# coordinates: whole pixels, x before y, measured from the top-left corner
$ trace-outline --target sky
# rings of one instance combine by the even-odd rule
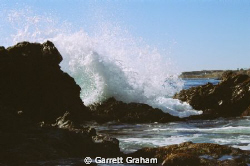
[[[71,23],[76,30],[80,26],[89,32],[97,19],[113,21],[128,30],[135,37],[141,38],[150,45],[154,46],[167,53],[180,69],[182,71],[231,69],[244,68],[250,68],[250,0],[26,0],[18,1],[4,0],[0,0],[0,13],[3,10],[28,8],[32,9],[36,13],[52,15],[62,22],[66,21]],[[0,35],[5,36],[8,29],[0,22]],[[1,42],[0,45],[5,45]]]

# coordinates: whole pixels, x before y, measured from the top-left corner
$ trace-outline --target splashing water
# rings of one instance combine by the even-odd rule
[[[182,89],[183,83],[178,77],[174,66],[166,55],[160,54],[158,50],[149,46],[142,40],[131,36],[128,31],[116,24],[106,22],[96,23],[98,25],[93,29],[92,36],[82,29],[72,32],[71,25],[65,22],[58,24],[53,18],[46,16],[39,16],[29,11],[8,11],[8,18],[7,22],[11,25],[18,25],[18,28],[13,28],[10,45],[22,41],[39,42],[43,42],[47,40],[54,42],[56,46],[61,53],[64,59],[61,65],[62,69],[71,75],[81,87],[81,97],[85,104],[88,105],[101,102],[110,97],[114,97],[118,100],[125,102],[135,102],[148,104],[155,108],[159,108],[173,115],[183,117],[202,113],[192,109],[187,103],[180,103],[179,100],[171,99],[174,94]]]

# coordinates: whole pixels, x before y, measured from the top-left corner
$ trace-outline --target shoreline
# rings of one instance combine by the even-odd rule
[[[206,70],[194,71],[182,72],[180,76],[179,77],[183,79],[214,79],[221,80],[222,77],[225,72],[232,72],[238,74],[245,74],[250,76],[250,69],[240,69],[236,70]]]
[[[63,60],[61,55],[52,42],[48,41],[42,44],[36,43],[23,42],[8,48],[0,47],[1,78],[0,87],[0,123],[1,140],[0,157],[0,164],[15,165],[24,165],[31,162],[47,161],[87,156],[92,157],[104,157],[108,158],[131,155],[134,157],[143,157],[147,156],[159,158],[161,162],[175,165],[179,162],[184,163],[204,165],[208,163],[214,165],[231,162],[240,163],[246,163],[250,152],[241,150],[227,146],[209,143],[198,143],[186,142],[178,144],[155,148],[143,148],[133,153],[125,154],[121,151],[119,144],[119,140],[110,137],[104,133],[104,135],[97,133],[95,129],[83,124],[90,121],[95,121],[101,125],[104,123],[114,121],[118,123],[138,124],[147,124],[155,122],[162,122],[167,125],[170,122],[186,121],[196,119],[213,119],[224,117],[222,113],[217,115],[217,110],[206,110],[206,115],[196,115],[186,118],[181,118],[165,113],[161,109],[156,109],[146,104],[134,103],[125,103],[114,98],[110,98],[101,104],[93,105],[92,108],[86,107],[80,98],[80,94],[81,88],[76,83],[72,77],[65,73],[60,68],[59,63]],[[248,76],[229,73],[224,79],[220,86],[231,89],[236,88],[238,84],[242,85],[242,95],[248,95],[248,92],[244,91],[244,85],[248,86]],[[219,161],[218,157],[235,154],[242,157],[240,161],[236,158],[231,161],[227,160]],[[189,91],[184,90],[174,97],[185,102],[187,96],[191,98]],[[197,87],[199,91],[216,88],[217,85],[207,84],[207,85]],[[199,157],[202,155],[209,155],[214,156],[213,159],[203,159]],[[243,112],[242,116],[250,116],[250,106],[249,109]],[[237,112],[237,114],[231,114],[234,118],[240,116],[242,112]],[[186,153],[191,151],[191,154],[186,155]],[[196,92],[197,88],[191,88]],[[210,151],[216,148],[215,152]]]

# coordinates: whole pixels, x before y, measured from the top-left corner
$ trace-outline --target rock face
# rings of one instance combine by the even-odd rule
[[[108,157],[120,156],[119,142],[117,139],[106,136],[101,136],[96,134],[92,128],[87,127],[79,129],[73,129],[52,127],[48,125],[40,126],[35,126],[23,128],[17,132],[12,131],[6,132],[1,133],[0,142],[1,140],[0,149],[0,164],[17,165],[27,165],[30,163],[34,162],[34,165],[38,165],[37,162],[40,161],[45,161],[58,159],[77,158],[83,159],[88,156],[89,157],[95,157],[99,156]]]
[[[205,85],[191,88],[186,90],[182,90],[180,93],[175,95],[174,97],[182,101],[188,102],[194,109],[199,110],[203,110],[203,115],[195,116],[190,117],[193,118],[205,118],[228,117],[232,117],[244,115],[249,115],[250,97],[250,76],[246,75],[238,74],[231,72],[226,72],[223,76],[221,82],[217,85],[213,85],[209,83]]]
[[[181,120],[179,118],[171,115],[167,113],[163,113],[160,109],[155,109],[148,105],[144,104],[135,103],[131,103],[127,104],[120,101],[115,100],[114,98],[111,98],[101,104],[91,106],[92,114],[94,118],[97,122],[103,123],[104,122],[113,121],[131,123],[141,123],[162,122],[169,122]]]
[[[119,147],[119,142],[116,138],[111,138],[105,135],[98,135],[94,129],[80,124],[86,120],[95,120],[99,122],[104,122],[113,121],[134,123],[163,122],[178,121],[180,118],[172,116],[157,109],[155,109],[145,104],[132,103],[128,104],[118,101],[112,98],[101,104],[92,106],[91,110],[84,106],[80,98],[80,88],[70,76],[61,70],[59,64],[62,60],[61,55],[52,43],[48,41],[43,44],[24,42],[8,48],[0,47],[0,157],[0,165],[38,165],[38,161],[45,161],[45,165],[60,165],[55,160],[69,158],[79,158],[76,165],[85,165],[81,160],[85,157],[126,157],[127,155],[121,153]],[[188,101],[194,108],[204,110],[206,114],[225,117],[229,116],[250,115],[249,90],[250,78],[245,75],[236,75],[228,73],[224,78],[223,82],[216,86],[210,84],[181,92],[181,93],[175,96],[183,101]],[[246,165],[249,161],[250,152],[237,149],[226,146],[206,143],[196,144],[188,142],[178,145],[174,145],[158,148],[145,148],[128,155],[134,157],[156,157],[165,165]],[[225,155],[231,155],[233,160],[224,160],[220,159]],[[46,164],[49,160],[54,160],[54,162]]]
[[[221,165],[226,166],[233,166],[246,165],[249,161],[250,151],[245,151],[227,146],[209,143],[198,143],[187,142],[177,145],[172,145],[156,148],[144,148],[137,151],[128,155],[134,157],[144,157],[151,158],[153,157],[158,158],[158,163],[162,163],[162,165],[171,166],[208,166],[206,165],[215,166]]]
[[[80,88],[70,76],[61,70],[59,64],[62,60],[62,57],[52,42],[48,41],[42,44],[25,42],[19,43],[17,45],[8,48],[0,47],[0,105],[22,112],[23,116],[28,116],[35,121],[44,121],[50,123],[54,122],[56,118],[63,115],[67,110],[74,120],[81,120],[89,118],[88,109],[85,107],[80,98]]]
[[[61,70],[59,64],[62,60],[61,55],[52,43],[48,41],[42,44],[23,42],[8,48],[0,47],[0,142],[0,165],[4,164],[11,165],[27,165],[33,162],[76,157],[88,157],[102,156],[110,157],[120,155],[119,140],[105,136],[97,135],[94,129],[87,127],[81,127],[80,124],[86,120],[91,120],[91,115],[89,109],[85,107],[80,98],[80,88],[70,76]],[[37,163],[32,164],[37,166]]]
[[[240,115],[245,116],[250,116],[250,106]]]

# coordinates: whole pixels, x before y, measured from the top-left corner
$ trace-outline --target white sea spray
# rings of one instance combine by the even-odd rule
[[[9,23],[11,28],[8,40],[10,44],[15,44],[22,41],[39,42],[43,42],[47,40],[54,42],[64,59],[61,65],[62,69],[71,75],[81,87],[81,97],[86,106],[95,103],[100,103],[108,98],[113,97],[126,103],[135,102],[148,104],[155,108],[159,108],[166,112],[176,116],[184,117],[202,113],[193,110],[191,106],[186,103],[182,103],[178,100],[170,98],[182,89],[183,85],[183,81],[178,78],[178,73],[175,66],[167,54],[161,53],[157,48],[150,46],[142,40],[132,36],[127,29],[120,26],[116,23],[111,23],[107,21],[96,22],[96,26],[91,33],[87,33],[83,28],[79,28],[73,31],[73,25],[67,22],[60,23],[50,15],[41,15],[35,14],[30,8],[17,11],[13,10],[7,11],[7,19],[5,23]]]

